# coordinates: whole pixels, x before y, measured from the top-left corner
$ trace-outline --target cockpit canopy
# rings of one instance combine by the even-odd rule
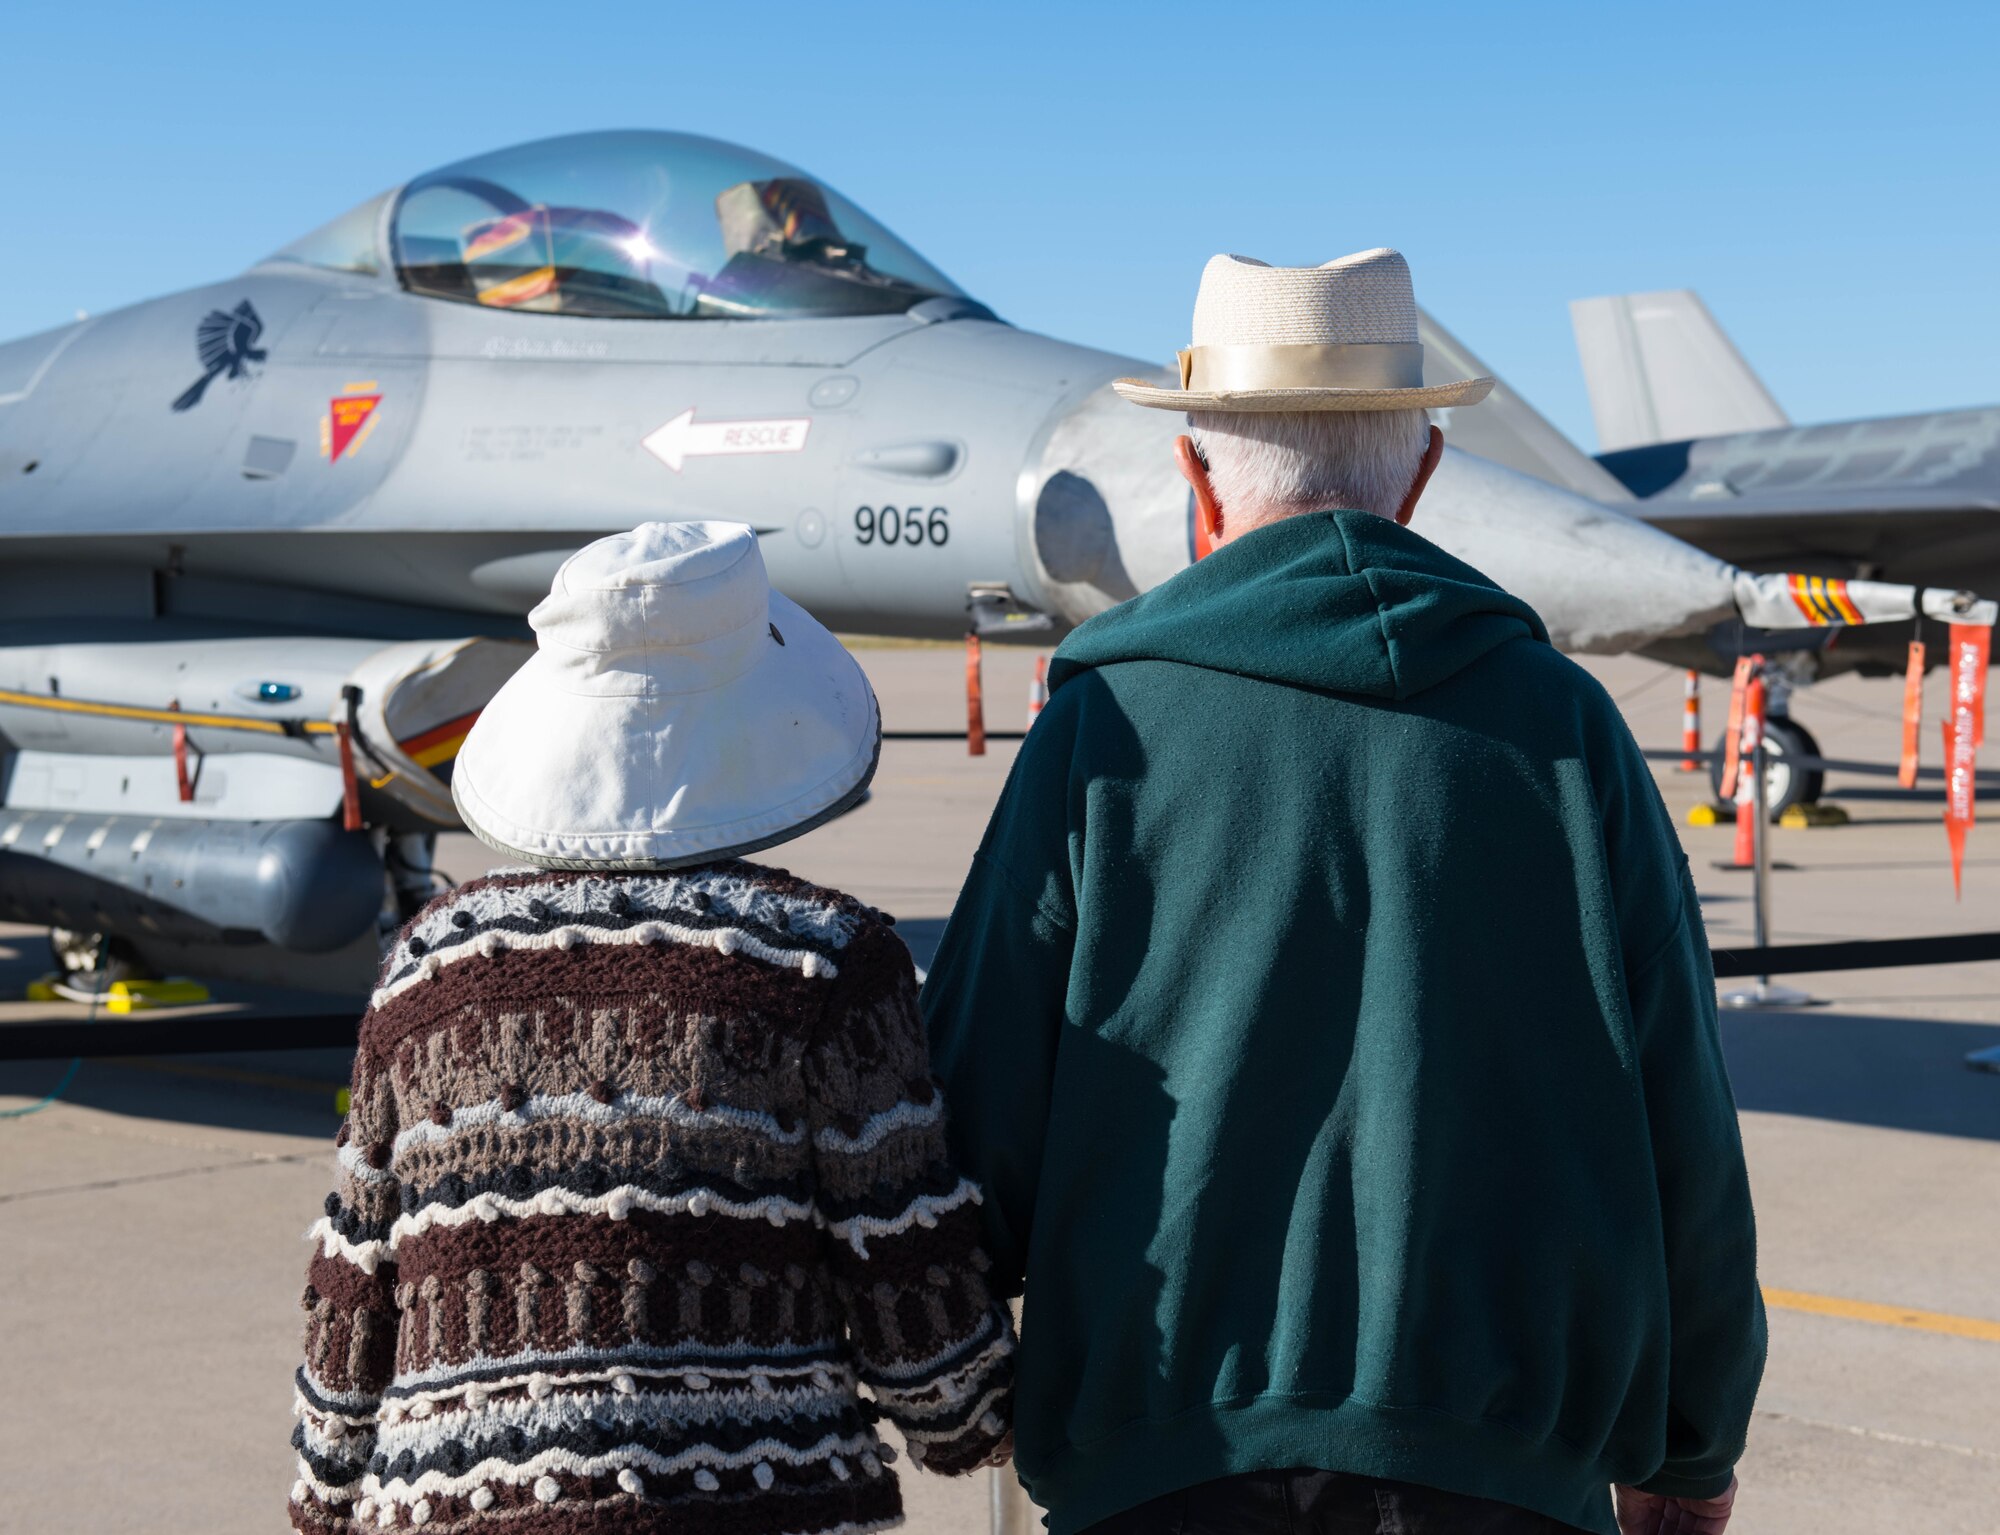
[[[385,226],[380,197],[280,252],[279,258],[353,271],[379,271],[381,241],[402,285],[414,293],[498,309],[609,318],[745,318],[899,313],[930,297],[964,297],[946,277],[839,193],[783,163],[719,141],[679,133],[621,130],[551,138],[475,157],[417,178],[392,195]]]

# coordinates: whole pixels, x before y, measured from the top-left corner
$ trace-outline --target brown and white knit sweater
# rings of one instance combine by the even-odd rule
[[[929,1073],[909,954],[881,913],[778,872],[733,861],[673,874],[504,873],[465,885],[430,905],[399,937],[362,1025],[349,1117],[338,1138],[339,1186],[311,1234],[292,1523],[309,1534],[380,1527],[520,1534],[804,1535],[877,1529],[900,1519],[901,1496],[872,1422],[886,1412],[930,1469],[968,1471],[994,1452],[1010,1419],[1011,1323],[983,1281],[976,1190],[946,1163],[942,1102]]]

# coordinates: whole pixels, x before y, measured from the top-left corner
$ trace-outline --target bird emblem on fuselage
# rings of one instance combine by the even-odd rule
[[[256,346],[264,324],[247,298],[230,311],[212,310],[197,324],[196,345],[204,373],[172,403],[172,410],[182,413],[199,403],[208,385],[220,374],[236,380],[246,377],[246,364],[265,362],[267,351]]]

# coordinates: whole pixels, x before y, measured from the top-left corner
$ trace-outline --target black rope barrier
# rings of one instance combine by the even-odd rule
[[[2000,959],[2000,931],[1898,939],[1845,941],[1712,951],[1711,956],[1717,978],[1967,963]]]
[[[356,1043],[360,1011],[304,1015],[213,1014],[185,1018],[61,1020],[0,1024],[0,1061],[78,1057],[157,1056],[235,1051],[276,1051],[319,1048],[352,1048]],[[1884,940],[1864,940],[1713,950],[1711,956],[1717,979],[1960,963],[2000,960],[2000,931]]]
[[[77,1057],[156,1056],[238,1051],[272,1051],[323,1048],[352,1048],[356,1044],[360,1017],[359,1007],[349,1012],[306,1015],[215,1014],[181,1018],[53,1020],[0,1024],[0,1061]]]

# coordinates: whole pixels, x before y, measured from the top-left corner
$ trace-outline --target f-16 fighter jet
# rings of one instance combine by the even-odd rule
[[[1123,407],[1108,385],[1146,365],[1009,326],[836,190],[792,166],[726,143],[669,132],[609,132],[530,142],[415,177],[229,279],[0,346],[0,913],[62,929],[72,964],[111,945],[132,964],[362,991],[383,929],[430,892],[430,842],[455,821],[445,779],[468,722],[525,654],[523,618],[568,553],[646,520],[723,517],[755,527],[775,584],[831,626],[886,634],[960,636],[968,626],[1056,633],[1173,575],[1192,559],[1191,511],[1169,447],[1180,423]],[[1535,605],[1561,646],[1605,653],[1799,618],[1780,590],[1600,502],[1618,483],[1504,391],[1464,422],[1424,501],[1424,532]],[[1855,584],[1855,617],[1910,611],[1911,590]],[[1428,335],[1441,374],[1488,372],[1434,326]]]

